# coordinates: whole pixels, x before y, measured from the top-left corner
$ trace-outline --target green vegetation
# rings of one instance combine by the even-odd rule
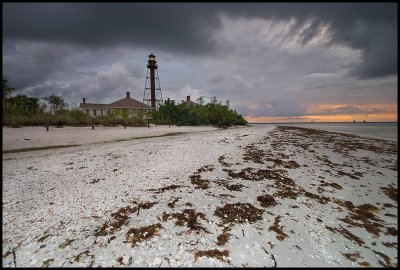
[[[128,112],[124,110],[118,110],[114,112],[110,112],[103,116],[92,117],[79,109],[75,108],[68,110],[68,105],[63,98],[55,95],[48,96],[41,99],[46,102],[40,104],[38,98],[20,94],[15,96],[11,96],[15,89],[11,87],[6,79],[3,80],[2,118],[3,122],[3,126],[13,126],[11,127],[48,125],[59,126],[67,125],[70,126],[88,126],[93,125],[113,126],[117,125],[132,126],[144,126],[148,124],[144,118],[145,114],[142,112],[136,112],[136,117],[127,118]],[[50,112],[45,111],[48,105],[50,109]]]
[[[189,126],[208,125],[212,125],[220,127],[227,127],[233,125],[246,125],[247,121],[235,111],[229,108],[229,101],[224,105],[217,101],[216,97],[211,98],[211,102],[204,105],[204,98],[202,96],[197,100],[199,105],[192,106],[188,106],[184,101],[179,104],[175,104],[175,101],[168,99],[159,108],[159,110],[152,112],[152,121],[157,124],[172,124]]]
[[[59,96],[53,95],[42,97],[43,103],[39,103],[39,99],[22,94],[12,96],[12,92],[16,90],[8,84],[10,83],[3,77],[3,98],[2,100],[3,126],[13,126],[11,127],[50,125],[61,126],[65,125],[72,126],[88,126],[93,125],[113,126],[117,125],[130,126],[145,126],[150,122],[154,124],[172,124],[189,126],[210,125],[221,127],[227,127],[233,125],[246,125],[247,121],[235,111],[229,108],[229,101],[224,105],[217,101],[216,97],[212,98],[210,103],[204,105],[204,97],[200,97],[197,101],[199,105],[189,106],[183,101],[179,104],[175,104],[175,101],[168,99],[159,108],[159,110],[148,113],[141,111],[134,111],[132,115],[127,109],[118,109],[114,111],[107,111],[106,115],[93,117],[89,115],[77,108],[68,109],[68,104]]]

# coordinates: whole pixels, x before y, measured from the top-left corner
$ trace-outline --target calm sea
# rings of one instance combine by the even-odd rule
[[[397,141],[398,135],[398,123],[299,123],[291,124],[273,124],[279,126],[290,126],[317,129],[347,133],[364,136],[369,136],[369,137],[389,139]]]

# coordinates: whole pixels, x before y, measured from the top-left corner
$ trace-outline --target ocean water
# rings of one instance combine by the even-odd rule
[[[393,140],[397,141],[398,135],[398,123],[354,123],[300,123],[290,124],[292,123],[284,124],[274,124],[280,126],[288,126],[308,128],[339,132],[352,134],[370,137]]]

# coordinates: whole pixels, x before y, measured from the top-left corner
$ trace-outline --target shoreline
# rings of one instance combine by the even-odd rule
[[[3,266],[14,266],[14,252],[17,266],[39,266],[116,267],[120,266],[165,267],[247,267],[286,267],[301,266],[312,267],[397,266],[397,143],[326,131],[288,127],[251,125],[247,128],[218,129],[156,138],[83,145],[79,147],[39,151],[28,157],[23,153],[3,154]],[[13,155],[13,160],[4,159]]]
[[[3,153],[9,153],[49,149],[67,147],[81,146],[99,143],[110,143],[118,141],[160,137],[161,136],[170,136],[176,134],[191,133],[218,130],[218,128],[209,126],[189,127],[179,127],[172,125],[169,128],[168,125],[160,125],[157,127],[153,126],[149,127],[126,127],[125,130],[122,126],[112,127],[95,126],[94,130],[90,127],[72,127],[66,126],[61,128],[51,127],[49,131],[46,131],[45,127],[29,127],[13,128],[3,127],[2,133],[3,137]]]

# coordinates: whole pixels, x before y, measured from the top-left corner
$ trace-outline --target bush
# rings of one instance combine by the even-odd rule
[[[232,125],[248,125],[247,121],[235,111],[231,110],[228,105],[223,105],[217,102],[216,97],[212,102],[205,105],[200,105],[187,107],[184,102],[175,106],[175,102],[167,99],[164,104],[160,106],[159,110],[152,112],[152,123],[157,124],[163,123],[170,124],[168,123],[175,124],[179,126],[192,125],[190,126],[207,125],[213,125],[219,127],[228,127]]]

